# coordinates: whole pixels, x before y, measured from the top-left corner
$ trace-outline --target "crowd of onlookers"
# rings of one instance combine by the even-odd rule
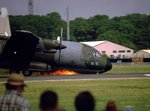
[[[26,86],[24,83],[24,76],[20,74],[10,74],[8,78],[6,84],[5,82],[5,87],[6,89],[5,94],[0,96],[0,111],[29,111],[30,107],[29,109],[30,106],[28,102],[25,98],[22,97],[22,92],[24,91],[24,87]],[[59,107],[58,100],[58,96],[56,92],[49,90],[42,92],[41,96],[40,94],[39,105],[39,110],[42,111],[65,111],[65,109]],[[74,103],[76,110],[77,111],[95,111],[95,99],[93,95],[88,91],[81,91],[75,98]],[[119,109],[117,107],[117,106],[114,101],[108,101],[104,110],[102,111],[119,111]],[[131,109],[125,109],[125,111],[134,111]]]

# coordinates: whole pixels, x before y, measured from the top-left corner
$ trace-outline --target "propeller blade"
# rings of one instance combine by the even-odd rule
[[[59,53],[59,66],[60,64],[61,58],[61,54],[62,44],[62,40],[63,32],[63,28],[61,28],[61,34],[59,35],[61,35],[59,39],[60,44]]]

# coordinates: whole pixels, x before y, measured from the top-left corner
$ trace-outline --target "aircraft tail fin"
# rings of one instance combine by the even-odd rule
[[[11,37],[11,32],[9,20],[9,17],[7,8],[1,8],[0,11],[0,39],[7,39]]]

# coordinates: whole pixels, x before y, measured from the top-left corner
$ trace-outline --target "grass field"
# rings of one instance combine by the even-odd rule
[[[77,94],[81,91],[87,90],[91,92],[94,96],[96,101],[96,111],[100,111],[105,108],[104,107],[107,101],[110,100],[114,100],[120,109],[124,109],[126,107],[131,107],[136,111],[149,111],[150,107],[150,79],[132,79],[128,80],[93,80],[67,81],[57,81],[43,82],[31,83],[27,83],[28,87],[25,90],[24,95],[29,101],[31,105],[31,111],[38,111],[39,97],[42,91],[47,90],[53,90],[57,92],[58,93],[60,106],[61,106],[68,111],[75,111],[74,104],[74,99]],[[0,93],[1,95],[4,91],[4,87],[2,83],[0,83]]]
[[[105,80],[99,79],[101,80],[88,80],[68,81],[55,81],[45,82],[27,83],[28,87],[25,90],[24,95],[29,101],[31,105],[31,111],[36,111],[38,110],[39,98],[40,94],[45,90],[53,90],[57,92],[58,93],[60,106],[67,110],[68,111],[75,111],[74,104],[74,99],[77,94],[82,91],[88,90],[89,91],[94,95],[96,102],[96,111],[100,111],[104,109],[105,105],[108,100],[114,100],[118,106],[118,108],[122,110],[123,109],[127,107],[131,107],[136,111],[149,111],[150,109],[150,78],[146,79],[126,79],[118,80],[120,79],[112,80]],[[119,73],[123,74],[128,73],[138,73],[142,72],[146,73],[150,73],[150,65],[148,64],[137,64],[131,65],[133,64],[129,65],[113,65],[113,69],[110,71],[106,73],[108,74]],[[1,82],[0,85],[0,95],[4,93],[4,86]],[[0,75],[5,75],[5,71],[0,71]]]
[[[150,73],[150,63],[145,64],[147,63],[132,63],[130,64],[113,64],[113,66],[111,70],[107,72],[107,74],[111,74],[116,73],[114,74],[119,73],[123,73],[121,74],[128,73]]]

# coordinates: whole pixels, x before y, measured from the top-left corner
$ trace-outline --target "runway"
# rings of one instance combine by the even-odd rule
[[[150,79],[150,74],[146,73],[129,73],[125,74],[83,74],[71,75],[55,76],[50,75],[44,76],[35,76],[25,77],[25,82],[37,82],[52,81],[65,81],[80,80],[100,80],[109,79],[107,80],[112,79],[140,79],[144,78],[145,80],[145,78]],[[0,82],[2,83],[6,81],[7,77],[0,77]]]

